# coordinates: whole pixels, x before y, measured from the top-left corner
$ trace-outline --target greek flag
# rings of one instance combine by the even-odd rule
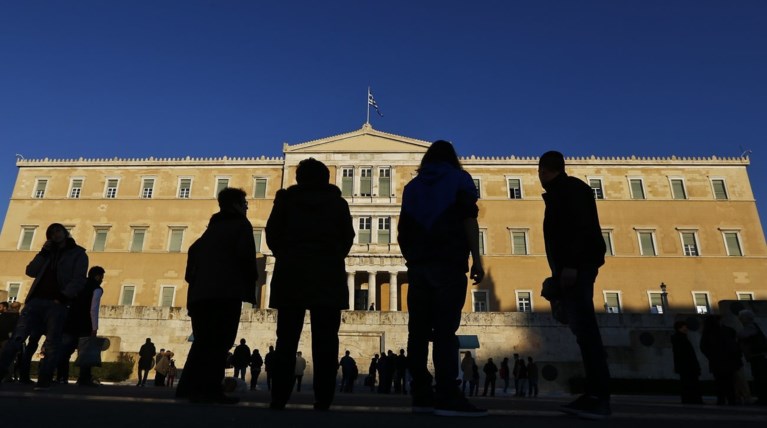
[[[383,117],[383,115],[380,110],[375,100],[371,91],[369,89],[368,94],[368,105],[373,107],[379,116]]]

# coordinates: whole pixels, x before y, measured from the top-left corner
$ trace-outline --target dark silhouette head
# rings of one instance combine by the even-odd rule
[[[687,327],[687,323],[684,321],[676,321],[674,324],[674,330],[676,331],[680,331],[683,327]]]
[[[240,212],[247,209],[246,193],[242,189],[226,187],[219,193],[217,198],[219,207],[221,211],[236,212]]]
[[[453,146],[450,142],[443,140],[438,140],[430,145],[423,157],[420,165],[418,171],[422,170],[424,166],[430,163],[441,162],[447,163],[458,169],[462,169],[461,165],[456,152]]]
[[[325,164],[313,158],[308,158],[299,162],[296,172],[296,180],[299,185],[306,186],[321,186],[329,183],[330,175],[329,170]]]
[[[9,303],[6,301],[2,301],[4,302],[0,302],[0,313],[5,312],[9,309]]]
[[[269,346],[269,352],[273,352],[274,350],[274,346]]]
[[[538,174],[541,182],[544,186],[561,173],[564,173],[565,167],[565,163],[563,154],[557,151],[548,151],[541,156],[539,160]]]
[[[104,268],[100,266],[94,266],[89,269],[87,277],[90,279],[96,279],[97,276],[101,276],[102,280],[105,273],[105,272]]]
[[[346,350],[345,353],[346,356],[349,356],[350,355],[350,351]]]
[[[532,363],[533,362],[533,358],[531,357],[529,357],[527,358],[529,363]]]
[[[242,345],[245,345],[246,343],[246,339],[242,338],[240,341],[241,346]]]
[[[63,224],[57,223],[52,223],[47,227],[45,235],[47,240],[52,241],[57,244],[62,244],[66,239],[71,237],[69,232]]]
[[[146,343],[151,343],[151,338],[146,338]]]

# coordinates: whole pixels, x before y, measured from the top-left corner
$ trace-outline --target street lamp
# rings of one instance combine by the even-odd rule
[[[667,287],[663,281],[660,285],[661,293],[661,302],[664,315],[667,311],[668,307],[668,298]]]

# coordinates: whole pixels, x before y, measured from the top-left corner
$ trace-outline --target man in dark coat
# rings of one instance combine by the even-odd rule
[[[106,271],[100,266],[95,266],[89,269],[85,287],[72,302],[67,316],[62,343],[62,353],[59,358],[57,373],[57,380],[62,383],[67,383],[69,376],[69,362],[72,355],[77,348],[81,337],[96,336],[98,329],[98,320],[100,303],[103,292],[101,285]],[[88,387],[97,386],[92,379],[91,372],[92,366],[80,366],[79,375],[77,382],[79,386]]]
[[[353,392],[353,384],[354,382],[353,375],[356,368],[356,362],[350,355],[350,351],[346,350],[344,357],[340,358],[339,365],[342,372],[342,376],[340,392]]]
[[[138,372],[138,381],[137,386],[141,387],[145,386],[149,371],[151,370],[155,363],[155,357],[157,354],[155,345],[151,342],[151,338],[146,338],[145,342],[141,347],[139,351]]]
[[[65,227],[58,223],[53,223],[46,230],[46,241],[41,250],[26,267],[26,274],[34,279],[12,336],[0,352],[0,379],[4,379],[11,363],[21,349],[25,340],[38,332],[46,336],[46,355],[41,364],[36,389],[48,389],[52,382],[53,373],[60,353],[62,334],[69,304],[85,286],[88,267],[88,257],[84,249],[76,244]]]
[[[681,391],[681,400],[683,404],[703,404],[701,389],[699,381],[701,370],[695,351],[687,336],[688,330],[687,322],[681,321],[677,321],[674,325],[675,332],[671,337],[672,348],[674,360],[674,372],[680,375]]]
[[[461,312],[465,302],[468,284],[466,273],[470,271],[470,278],[477,284],[482,281],[484,274],[479,248],[477,192],[471,175],[463,169],[451,143],[441,140],[433,142],[422,158],[417,176],[405,186],[398,228],[398,241],[407,265],[409,285],[407,300],[409,313],[408,330],[408,363],[413,382],[412,388],[413,398],[412,407],[414,412],[431,412],[444,416],[486,416],[488,411],[477,408],[468,401],[456,383],[459,368],[455,361],[458,354],[458,341],[456,333],[461,321]],[[436,392],[432,388],[432,377],[427,368],[429,341],[433,342],[432,354]],[[470,270],[468,263],[470,254],[473,262]]]
[[[225,372],[228,352],[235,340],[243,302],[256,303],[255,293],[258,276],[255,246],[252,226],[246,215],[248,207],[245,193],[242,189],[224,188],[218,195],[219,212],[212,216],[205,232],[189,249],[185,278],[189,284],[187,306],[192,323],[194,339],[177,388],[177,397],[188,397],[192,402],[231,404],[236,403],[238,399],[224,395],[221,387]]]
[[[264,363],[263,359],[258,349],[254,349],[253,353],[250,359],[251,375],[250,390],[252,391],[256,390],[257,386],[258,379]]]
[[[593,302],[593,289],[599,267],[603,265],[606,248],[600,227],[596,203],[590,186],[579,179],[566,175],[564,156],[555,150],[543,154],[539,161],[539,180],[546,191],[543,195],[545,206],[543,229],[546,252],[554,283],[558,285],[559,295],[571,330],[575,336],[580,349],[586,376],[586,393],[571,403],[562,406],[561,411],[591,419],[604,419],[610,415],[609,370],[603,345],[595,314]]]
[[[267,353],[264,357],[264,369],[266,373],[267,390],[271,392],[272,384],[272,378],[274,371],[274,358],[275,354],[274,347],[270,345]]]
[[[717,405],[729,404],[733,405],[740,404],[735,392],[735,385],[734,380],[735,372],[743,366],[742,353],[737,341],[735,330],[722,324],[720,315],[709,314],[704,320],[700,343],[701,352],[705,355],[709,363],[709,369],[713,376],[715,381],[717,396]]]
[[[490,392],[490,396],[495,396],[496,383],[498,368],[494,363],[492,358],[489,358],[483,368],[483,372],[485,373],[485,381],[484,385],[483,396],[487,396],[489,388]]]
[[[242,338],[239,345],[235,349],[232,356],[232,365],[234,368],[234,378],[239,377],[244,381],[247,369],[250,363],[251,355],[250,347],[249,349],[244,338]]]
[[[315,409],[327,411],[334,398],[339,346],[338,331],[340,325],[341,309],[349,309],[349,292],[346,279],[345,260],[352,246],[355,234],[348,205],[337,186],[329,184],[329,170],[323,163],[311,158],[300,162],[296,171],[297,184],[277,192],[266,228],[266,241],[276,260],[271,286],[270,307],[277,309],[277,337],[271,408],[282,409],[290,398],[293,382],[297,349],[306,310],[310,310],[314,374]]]

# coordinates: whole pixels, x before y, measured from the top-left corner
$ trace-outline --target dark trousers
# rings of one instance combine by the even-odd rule
[[[433,350],[432,355],[434,366],[437,393],[447,395],[460,393],[456,381],[458,377],[458,341],[456,332],[460,324],[462,308],[464,304],[467,286],[467,279],[464,270],[439,264],[424,266],[417,265],[408,267],[408,278],[410,282],[407,299],[409,312],[408,335],[408,363],[413,382],[413,394],[420,394],[424,391],[430,391],[432,379],[427,367],[429,341],[433,340]]]
[[[722,405],[726,403],[731,405],[738,404],[738,400],[735,393],[734,380],[734,372],[729,370],[718,370],[712,373],[714,378],[717,396],[717,404]]]
[[[295,375],[295,386],[296,392],[301,392],[302,383],[303,375]]]
[[[146,381],[148,377],[149,371],[152,369],[148,368],[143,368],[139,367],[138,372],[138,381],[137,386],[142,386],[146,384]]]
[[[34,298],[27,302],[21,313],[12,336],[0,352],[0,380],[8,373],[11,364],[23,347],[26,338],[44,334],[46,338],[45,358],[41,362],[38,379],[38,383],[46,383],[51,381],[57,364],[57,359],[60,352],[63,329],[67,314],[67,307],[52,300]]]
[[[563,306],[568,318],[569,327],[575,336],[581,352],[585,374],[586,394],[602,398],[609,399],[609,382],[610,376],[606,356],[593,305],[593,285],[599,272],[595,270],[579,270],[575,284],[568,288],[563,289]]]
[[[270,391],[271,391],[272,387],[272,371],[268,370],[267,372],[266,370],[266,378],[267,390]]]
[[[261,370],[259,369],[251,368],[251,377],[250,388],[251,390],[255,390],[257,385],[257,383]]]
[[[488,392],[488,388],[490,388],[490,395],[493,396],[495,395],[496,383],[496,378],[494,377],[486,377],[484,385],[483,396],[486,396]]]
[[[761,404],[767,404],[767,357],[762,355],[760,356],[752,357],[750,361],[751,372],[753,377],[753,383],[754,387],[752,393],[758,398],[757,402]]]
[[[687,404],[700,404],[703,402],[701,389],[699,379],[699,373],[680,373],[681,399],[682,403]]]
[[[335,391],[339,344],[338,333],[340,325],[341,311],[337,309],[316,308],[310,310],[312,345],[312,359],[314,370],[313,385],[316,404],[323,406],[328,406],[332,403]],[[284,405],[289,400],[294,383],[301,381],[296,379],[295,370],[296,354],[306,311],[305,309],[280,308],[277,315],[277,337],[273,369],[268,373],[273,375],[271,393],[272,403],[277,406]]]
[[[194,397],[217,396],[222,394],[222,382],[224,378],[227,362],[228,352],[235,341],[241,312],[241,302],[237,300],[222,299],[194,302],[189,304],[189,314],[191,318],[194,340],[191,347],[178,384],[176,395],[180,397]]]
[[[70,360],[73,353],[77,350],[79,343],[79,335],[68,333],[64,333],[62,340],[62,348],[58,363],[56,380],[64,382],[68,381],[69,377]],[[92,380],[91,367],[80,367],[79,371],[78,384],[89,384],[93,382]]]
[[[235,365],[234,370],[234,376],[235,378],[239,377],[243,380],[245,380],[246,370],[247,372],[247,366],[243,367],[236,367]]]

